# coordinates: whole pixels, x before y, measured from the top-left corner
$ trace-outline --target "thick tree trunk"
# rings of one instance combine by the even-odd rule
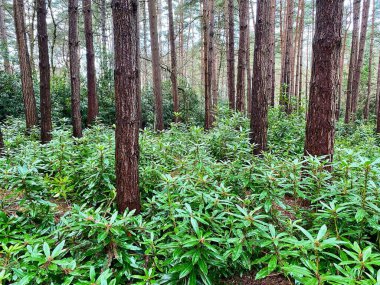
[[[267,48],[271,45],[274,29],[270,26],[274,25],[274,18],[273,14],[275,11],[272,7],[272,0],[263,0],[257,2],[257,19],[255,29],[255,45],[253,71],[252,101],[251,126],[251,143],[255,145],[254,150],[254,154],[259,154],[266,150],[267,146],[268,113],[268,101],[271,95],[272,82],[267,79],[271,77],[272,71],[272,63],[271,65],[272,52],[270,48]]]
[[[293,36],[293,26],[294,4],[294,0],[287,0],[287,11],[286,30],[287,28],[286,37],[286,41],[284,51],[285,55],[284,56],[284,67],[281,80],[281,96],[280,105],[283,106],[288,114],[292,112],[292,102],[293,93],[292,95],[293,83],[293,74],[292,63],[294,55]]]
[[[347,83],[346,106],[345,123],[349,123],[351,119],[352,109],[352,91],[353,79],[356,68],[357,61],[358,47],[359,24],[360,16],[360,12],[361,0],[354,0],[353,9],[353,25],[351,45],[351,52],[348,76]]]
[[[365,120],[368,120],[369,116],[370,102],[371,97],[372,79],[372,59],[373,55],[374,37],[375,22],[376,10],[375,1],[373,0],[372,7],[373,7],[372,14],[371,32],[369,56],[368,71],[367,93],[364,109],[363,116]]]
[[[8,44],[8,40],[5,23],[4,2],[4,0],[0,0],[0,40],[1,38],[0,46],[1,56],[3,57],[4,67],[5,72],[10,73],[8,74],[12,73],[12,71],[10,63],[9,51]]]
[[[368,22],[370,0],[364,0],[363,7],[362,15],[361,28],[359,46],[357,62],[356,67],[354,71],[352,86],[352,99],[351,103],[352,109],[351,107],[352,116],[353,121],[356,117],[357,107],[359,95],[359,89],[361,74],[361,70],[363,65],[364,57],[364,53],[366,41]]]
[[[342,36],[341,38],[343,10],[344,0],[330,1],[332,0],[317,0],[316,5],[316,29],[313,42],[313,51],[312,72],[309,109],[307,120],[305,150],[305,155],[322,156],[327,156],[332,162],[334,151],[335,121],[335,100],[338,89],[339,63]]]
[[[150,0],[148,2],[149,22],[150,26],[151,46],[152,59],[153,77],[153,81],[155,104],[155,131],[161,131],[164,129],[163,114],[162,92],[161,81],[160,53],[157,22],[157,0]]]
[[[95,63],[94,46],[93,39],[92,16],[92,11],[91,0],[83,0],[82,5],[83,3],[84,24],[86,47],[87,76],[87,86],[88,106],[87,121],[87,125],[92,125],[95,121],[99,111],[98,108],[98,101],[96,91],[96,78]]]
[[[47,23],[46,18],[47,17],[46,0],[37,0],[37,25],[38,35],[39,57],[40,81],[40,101],[41,123],[41,142],[46,143],[50,141],[52,137],[51,136],[52,126],[51,105],[50,82],[49,50],[48,45]]]
[[[227,47],[228,45],[227,52],[227,80],[228,90],[229,106],[231,110],[236,110],[235,85],[235,60],[234,47],[235,43],[234,34],[234,0],[228,0],[228,40]]]
[[[236,98],[236,104],[237,110],[243,113],[245,112],[245,90],[244,85],[245,87],[244,81],[245,83],[244,75],[246,71],[247,47],[247,36],[248,18],[249,8],[248,4],[248,0],[239,0],[239,23],[240,28],[239,37],[239,45],[237,77]]]
[[[205,130],[211,129],[213,123],[212,102],[212,81],[214,68],[213,63],[214,65],[214,0],[204,0],[203,5],[203,19],[204,23],[203,26],[204,38],[204,42],[205,78]]]
[[[73,134],[74,137],[78,138],[82,137],[82,119],[80,107],[80,69],[79,50],[78,27],[78,0],[69,0],[68,10],[69,16],[69,47],[70,67],[71,89],[71,99]]]
[[[26,127],[28,130],[37,125],[38,121],[37,114],[36,102],[33,87],[32,72],[30,62],[29,54],[27,45],[25,28],[24,9],[24,5],[23,0],[13,0],[13,4],[15,24],[16,33],[18,50],[18,54],[20,67],[22,86],[24,105],[26,121]]]
[[[115,154],[116,162],[116,175],[117,203],[119,212],[122,213],[127,209],[134,210],[139,213],[141,209],[138,183],[139,137],[140,113],[140,81],[139,58],[139,26],[138,12],[139,0],[114,0],[112,6],[113,14],[114,36],[115,60],[115,86],[116,108],[116,150]]]
[[[180,112],[179,103],[178,93],[177,74],[177,59],[176,50],[175,39],[174,26],[172,0],[168,0],[169,25],[170,50],[171,54],[171,79],[172,87],[173,105],[174,117],[174,121],[177,122],[179,121],[179,118],[177,114]]]

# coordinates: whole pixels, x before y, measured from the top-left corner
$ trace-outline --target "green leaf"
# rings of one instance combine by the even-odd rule
[[[268,264],[268,274],[272,273],[276,268],[277,266],[277,257],[275,256],[273,256],[270,260]]]
[[[100,243],[106,239],[108,235],[108,231],[105,231],[101,232],[99,235],[98,233],[97,239],[98,243]]]
[[[268,272],[268,268],[266,267],[264,268],[263,268],[256,274],[255,279],[258,280],[262,279],[266,277],[271,273]]]
[[[64,244],[65,246],[65,241],[63,240],[62,242],[58,244],[56,248],[54,249],[52,253],[52,257],[54,258],[61,254],[63,250]]]
[[[198,265],[201,271],[206,275],[208,274],[208,268],[206,263],[202,258],[198,260]]]
[[[49,246],[45,241],[43,245],[43,250],[46,257],[50,257],[51,256],[50,253],[50,248]]]
[[[190,273],[193,269],[193,265],[190,263],[188,263],[180,273],[179,278],[179,279],[183,279],[185,277],[190,274]]]
[[[234,250],[233,253],[232,260],[235,261],[239,259],[241,255],[243,250],[241,242]]]
[[[191,223],[195,233],[198,235],[199,233],[199,229],[197,220],[195,220],[195,219],[191,217]]]
[[[317,240],[319,240],[323,239],[323,238],[325,235],[327,231],[327,226],[325,225],[323,225],[319,231],[317,236]]]

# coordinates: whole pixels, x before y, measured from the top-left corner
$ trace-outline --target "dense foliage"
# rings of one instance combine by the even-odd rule
[[[380,197],[380,148],[378,138],[373,133],[373,126],[369,124],[338,128],[335,160],[332,173],[325,171],[326,161],[303,156],[304,119],[294,114],[287,118],[275,109],[270,114],[270,151],[261,157],[253,157],[248,137],[248,122],[246,118],[224,111],[220,112],[215,128],[206,134],[202,128],[179,124],[159,135],[149,130],[141,132],[140,179],[143,207],[142,214],[135,216],[131,212],[120,215],[115,211],[114,166],[114,134],[112,129],[102,125],[86,130],[83,139],[72,140],[70,128],[55,128],[53,142],[42,147],[35,136],[24,137],[19,120],[8,121],[3,129],[6,139],[6,154],[0,161],[0,284],[217,284],[227,277],[253,270],[257,272],[257,278],[263,278],[274,272],[280,272],[300,284],[379,284],[380,280]]]

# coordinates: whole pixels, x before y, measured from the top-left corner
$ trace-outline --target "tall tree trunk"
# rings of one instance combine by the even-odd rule
[[[330,1],[332,0],[317,0],[316,5],[316,29],[313,42],[313,54],[309,109],[307,120],[305,150],[305,155],[322,156],[327,156],[332,162],[334,151],[335,121],[335,100],[338,89],[339,63],[342,36],[341,35],[344,0]]]
[[[268,80],[272,74],[272,63],[271,65],[272,52],[270,48],[267,48],[271,45],[274,29],[270,26],[274,25],[274,15],[275,11],[272,5],[272,0],[262,0],[257,2],[257,10],[255,32],[255,45],[253,69],[252,103],[251,124],[251,143],[255,144],[254,151],[255,154],[259,154],[266,150],[267,146],[268,113],[268,101],[271,95],[272,82]]]
[[[154,92],[155,104],[155,127],[156,131],[161,131],[164,129],[163,114],[162,92],[161,81],[160,53],[158,32],[157,23],[157,0],[150,0],[148,2],[149,22],[150,26],[151,46],[152,59],[153,77]]]
[[[336,111],[336,120],[339,120],[340,116],[341,103],[342,97],[342,87],[343,83],[344,67],[344,63],[345,55],[347,40],[348,29],[345,29],[343,40],[342,48],[341,52],[340,61],[340,65],[339,70],[340,70],[339,74],[338,91],[338,99]]]
[[[251,63],[251,50],[250,52],[251,47],[250,45],[251,43],[249,19],[249,13],[248,14],[247,34],[247,38],[246,45],[247,43],[246,50],[246,67],[247,73],[246,71],[247,78],[246,76],[247,88],[247,93],[246,91],[247,97],[247,115],[251,114],[251,107],[250,105],[252,102],[251,94],[252,90],[252,82]],[[249,7],[248,6],[248,11],[249,11]]]
[[[204,0],[203,5],[203,17],[204,25],[203,23],[204,40],[205,78],[205,130],[209,130],[212,126],[213,121],[212,104],[212,81],[214,68],[213,64],[214,60],[214,0]]]
[[[41,123],[41,142],[44,143],[51,141],[52,122],[51,109],[50,79],[49,53],[48,42],[47,25],[46,16],[47,18],[46,0],[37,0],[37,25],[38,35],[39,57],[40,81],[40,101]]]
[[[33,87],[32,72],[30,62],[29,54],[27,44],[25,27],[24,8],[24,4],[23,0],[13,0],[13,5],[15,24],[16,33],[18,50],[18,54],[20,67],[22,88],[24,105],[26,121],[26,128],[29,130],[38,123],[36,103]]]
[[[140,80],[139,57],[139,21],[138,17],[139,5],[139,0],[114,0],[112,6],[113,14],[115,61],[115,86],[116,108],[116,150],[115,154],[116,162],[116,175],[117,203],[119,212],[122,213],[127,209],[132,210],[136,210],[136,214],[140,212],[141,208],[138,181],[139,139],[140,111]]]
[[[8,44],[8,39],[6,31],[5,21],[4,4],[4,0],[0,0],[0,40],[1,38],[0,46],[1,56],[3,57],[4,67],[5,72],[10,73],[8,74],[12,73],[12,69],[11,69],[9,53]]]
[[[231,110],[236,110],[235,85],[235,58],[234,47],[235,43],[234,34],[234,0],[228,0],[228,40],[227,47],[228,45],[227,58],[227,80],[228,90],[229,106]]]
[[[359,46],[357,62],[356,67],[354,71],[352,86],[352,103],[351,101],[352,108],[351,113],[352,111],[352,119],[356,118],[357,107],[359,95],[359,89],[361,74],[361,70],[363,65],[364,55],[366,40],[368,21],[369,13],[370,0],[364,0],[363,7],[362,15],[361,28]]]
[[[288,114],[292,112],[292,106],[291,102],[292,100],[293,94],[291,93],[293,85],[293,79],[292,60],[294,56],[293,37],[293,26],[294,4],[294,0],[287,0],[287,18],[286,22],[287,24],[286,41],[284,50],[285,54],[284,63],[284,68],[281,81],[281,101],[280,105],[283,106]]]
[[[360,12],[361,0],[354,0],[353,9],[353,25],[351,45],[351,52],[349,70],[347,82],[346,106],[345,123],[349,123],[351,119],[352,109],[352,91],[353,79],[356,68],[357,61],[358,47],[359,22],[360,18]]]
[[[102,52],[102,72],[105,73],[107,68],[107,39],[106,22],[106,18],[107,14],[106,13],[106,0],[101,0],[100,7],[101,13],[100,18],[101,22],[101,26]]]
[[[79,50],[78,27],[78,0],[69,0],[68,12],[69,14],[69,47],[70,67],[71,89],[71,99],[73,134],[74,137],[78,138],[82,137],[82,119],[80,107],[80,69]]]
[[[276,0],[272,0],[271,3],[271,8],[272,10],[271,15],[272,19],[270,20],[271,24],[271,29],[272,29],[270,33],[271,37],[270,49],[271,57],[270,62],[271,60],[271,66],[272,70],[271,75],[269,81],[272,83],[271,86],[269,94],[270,94],[270,104],[273,108],[275,104],[275,85],[276,81],[275,70],[275,25],[276,5]]]
[[[91,0],[83,0],[82,4],[83,6],[84,24],[86,47],[87,74],[87,86],[88,106],[87,121],[87,125],[92,125],[95,121],[99,111],[98,108],[98,101],[96,91],[96,78],[95,63],[94,46],[93,39],[92,16],[92,11]]]
[[[4,143],[3,134],[0,126],[0,157],[3,155],[4,151]]]
[[[239,0],[239,23],[240,28],[239,37],[239,45],[237,77],[236,98],[236,104],[237,110],[243,113],[245,112],[245,86],[244,81],[245,83],[244,75],[246,71],[247,47],[247,36],[248,18],[249,8],[248,4],[248,0]]]
[[[371,31],[370,44],[369,57],[368,72],[367,93],[364,110],[363,114],[364,120],[368,120],[369,116],[370,102],[371,95],[372,79],[372,60],[374,41],[374,33],[375,25],[376,5],[374,0],[373,0],[372,7],[372,16]]]
[[[36,70],[34,53],[35,49],[35,22],[37,3],[38,0],[32,0],[32,4],[27,6],[32,10],[30,14],[29,10],[28,8],[27,19],[26,32],[28,36],[29,42],[30,56],[30,60],[32,72],[32,74],[34,74]],[[28,0],[27,0],[27,4],[28,2]]]
[[[377,124],[377,133],[379,133],[380,135],[380,57],[379,55],[378,71],[377,84],[376,101],[376,106]]]
[[[305,5],[304,0],[300,0],[300,14],[298,32],[298,50],[297,55],[296,76],[297,80],[296,78],[297,87],[295,91],[297,95],[298,99],[297,98],[298,104],[297,108],[299,111],[302,105],[302,84],[303,62],[303,49],[304,25],[305,9]]]
[[[171,79],[172,87],[173,105],[174,117],[174,121],[177,122],[179,121],[179,118],[177,114],[180,112],[179,105],[178,91],[177,76],[177,59],[176,50],[175,39],[174,26],[172,0],[168,0],[169,25],[170,50],[171,52]]]

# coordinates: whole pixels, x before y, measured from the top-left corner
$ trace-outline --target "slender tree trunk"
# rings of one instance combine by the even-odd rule
[[[32,72],[30,62],[29,54],[27,45],[25,28],[24,9],[24,4],[23,0],[13,0],[13,4],[15,24],[16,34],[17,39],[18,53],[21,75],[21,79],[23,96],[25,113],[26,121],[26,128],[29,130],[38,123],[36,103],[33,87]]]
[[[352,109],[352,91],[353,79],[356,68],[358,48],[358,40],[359,28],[360,12],[361,0],[354,0],[353,9],[353,28],[352,32],[351,51],[349,70],[347,82],[346,107],[345,119],[345,123],[349,123],[351,119]]]
[[[136,210],[136,214],[140,212],[141,208],[138,181],[139,177],[138,170],[139,151],[140,99],[140,81],[139,58],[139,21],[138,12],[139,0],[114,0],[112,6],[113,14],[115,61],[115,86],[116,108],[116,150],[115,154],[116,162],[116,175],[117,203],[119,212],[122,213],[127,209],[132,210]]]
[[[342,49],[340,59],[340,66],[339,70],[340,70],[339,76],[338,95],[338,99],[336,111],[336,120],[339,120],[340,116],[341,103],[342,93],[343,78],[344,72],[344,63],[346,47],[347,39],[348,29],[345,29],[345,31],[343,39]]]
[[[162,131],[164,128],[163,116],[162,93],[161,80],[160,53],[158,32],[157,23],[157,1],[155,0],[148,1],[149,22],[150,26],[151,46],[152,59],[153,75],[154,95],[155,101],[155,127],[156,131]]]
[[[371,32],[370,43],[369,57],[368,72],[367,93],[364,110],[363,114],[364,120],[368,120],[369,116],[370,102],[371,95],[372,79],[372,58],[373,54],[374,38],[375,21],[376,9],[376,5],[374,0],[373,0],[372,7],[373,7],[372,14]]]
[[[102,43],[101,41],[102,47],[102,72],[105,73],[107,68],[107,40],[106,21],[106,0],[101,0],[100,6],[100,10],[101,29],[101,35]]]
[[[377,84],[376,101],[376,106],[377,124],[377,133],[379,133],[380,135],[380,57],[379,55],[378,71]]]
[[[352,119],[356,118],[357,107],[359,95],[359,89],[361,74],[361,70],[363,65],[364,55],[366,40],[368,21],[369,12],[370,0],[364,0],[363,6],[361,26],[361,29],[359,45],[358,55],[356,67],[354,71],[352,86],[352,100],[351,104],[352,108],[351,113],[352,111]]]
[[[245,112],[245,100],[244,75],[246,70],[247,48],[247,36],[248,18],[249,8],[248,4],[248,0],[239,0],[239,20],[240,24],[239,43],[238,64],[237,75],[236,100],[237,110],[243,113]]]
[[[3,134],[0,126],[0,157],[3,155],[4,151],[4,143]]]
[[[51,105],[50,82],[49,50],[48,45],[47,23],[46,18],[47,17],[46,0],[37,0],[37,25],[38,35],[39,57],[40,81],[40,100],[41,122],[41,143],[48,143],[51,139],[52,123],[51,114]]]
[[[1,55],[3,58],[4,65],[4,69],[8,74],[12,73],[12,69],[11,69],[9,53],[8,44],[8,39],[6,31],[5,21],[4,4],[4,0],[0,0],[0,40],[1,38],[0,47]]]
[[[247,55],[246,62],[246,67],[247,73],[246,71],[247,78],[246,76],[247,88],[247,114],[250,115],[251,113],[251,108],[252,100],[251,96],[252,90],[252,82],[251,63],[251,50],[250,52],[251,47],[250,45],[251,43],[249,19],[249,12],[248,14],[247,34],[247,38],[246,45],[247,43],[246,50],[246,57]],[[248,10],[249,11],[249,7]]]
[[[234,47],[235,43],[234,34],[234,0],[228,0],[228,37],[227,68],[227,78],[228,92],[229,104],[231,111],[236,109],[235,86],[235,60]]]
[[[69,47],[70,67],[71,89],[71,99],[73,134],[74,137],[78,138],[82,137],[82,119],[80,107],[80,69],[79,50],[78,27],[78,0],[69,0],[69,4],[68,8],[69,14]]]
[[[270,49],[271,57],[270,62],[271,60],[271,66],[272,70],[270,78],[271,86],[269,94],[270,94],[270,104],[273,108],[275,104],[275,84],[276,80],[275,73],[275,25],[276,5],[276,0],[272,0],[271,3],[271,9],[274,11],[271,11],[271,15],[272,19],[269,21],[273,24],[271,24],[271,29],[270,33],[271,37]]]
[[[252,101],[251,126],[251,143],[255,144],[254,151],[255,154],[259,154],[266,150],[267,146],[268,113],[268,101],[271,95],[272,82],[268,80],[272,75],[272,66],[271,62],[272,54],[271,48],[267,48],[271,46],[274,29],[270,26],[274,25],[274,15],[275,11],[272,5],[272,0],[262,0],[257,2],[257,18],[255,30],[255,45],[253,71]]]
[[[53,77],[55,75],[55,71],[54,56],[55,47],[57,38],[57,28],[58,26],[55,19],[54,13],[51,6],[51,1],[53,0],[48,0],[48,6],[50,14],[50,16],[52,20],[53,27],[53,31],[52,32],[53,36],[51,40],[50,55],[50,66],[52,73]]]
[[[291,93],[293,85],[293,79],[292,60],[294,55],[293,38],[293,26],[294,4],[294,0],[287,0],[287,26],[285,50],[284,49],[285,54],[284,63],[284,68],[281,81],[281,97],[282,97],[280,105],[285,107],[285,109],[288,114],[292,112],[292,106],[291,102],[292,100],[293,94]]]
[[[301,1],[303,0],[299,0],[298,3],[296,20],[296,24],[294,40],[294,55],[292,60],[293,70],[294,85],[292,91],[297,102],[296,106],[298,111],[298,93],[299,85],[298,87],[299,81],[299,68],[298,70],[299,62],[299,55],[298,57],[300,50],[300,31],[301,11]]]
[[[330,1],[332,0],[317,0],[316,5],[316,29],[313,42],[312,78],[311,80],[309,110],[307,120],[305,150],[305,155],[322,156],[327,156],[332,162],[334,151],[335,121],[335,100],[338,89],[339,63],[342,36],[341,35],[344,0]]]
[[[91,0],[83,0],[82,4],[83,4],[84,24],[86,47],[87,74],[87,86],[88,106],[87,121],[87,125],[92,125],[95,121],[99,111],[98,108],[98,101],[96,91],[96,78],[95,63],[94,46],[93,39],[92,16],[92,9]]]
[[[34,74],[36,70],[34,53],[35,49],[35,22],[36,10],[37,6],[36,4],[38,0],[32,0],[32,2],[30,6],[29,4],[29,8],[31,8],[31,13],[27,13],[28,24],[26,26],[26,32],[28,36],[29,42],[30,56],[30,60],[32,72],[32,74]]]
[[[306,58],[307,56],[306,63],[306,68],[305,85],[305,109],[307,112],[308,108],[308,100],[307,100],[309,88],[309,83],[310,85],[309,78],[309,46],[310,28],[308,28],[307,37],[307,43]]]
[[[180,111],[179,106],[178,90],[177,77],[177,59],[176,50],[175,39],[174,26],[172,0],[168,0],[169,25],[170,50],[171,52],[171,79],[172,87],[173,105],[174,117],[174,121],[178,123],[179,119],[178,115]]]

